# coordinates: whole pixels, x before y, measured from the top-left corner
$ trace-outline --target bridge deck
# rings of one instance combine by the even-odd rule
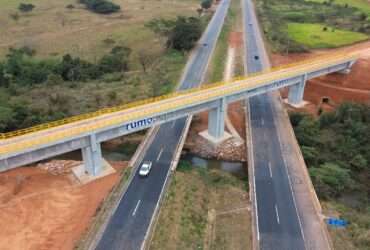
[[[155,117],[156,115],[163,114],[209,102],[225,97],[232,96],[242,92],[259,89],[270,85],[275,82],[306,75],[308,79],[318,76],[317,72],[325,70],[331,67],[351,63],[356,60],[357,55],[353,54],[326,56],[307,61],[303,61],[294,65],[290,65],[263,72],[252,76],[236,78],[232,82],[211,84],[206,87],[175,93],[167,96],[142,101],[133,105],[123,106],[122,109],[117,111],[117,108],[105,109],[95,114],[104,113],[94,117],[94,112],[89,118],[80,120],[79,117],[62,120],[61,125],[54,127],[59,122],[37,126],[36,127],[4,134],[0,134],[0,152],[0,159],[4,159],[9,155],[23,150],[52,144],[62,140],[68,140],[68,138],[83,137],[90,133],[93,133],[130,123],[145,118]]]

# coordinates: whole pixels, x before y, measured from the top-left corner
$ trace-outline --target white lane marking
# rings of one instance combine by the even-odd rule
[[[164,149],[163,147],[162,147],[157,157],[156,161],[159,161],[160,158]]]
[[[177,120],[173,121],[173,122],[171,126],[171,128],[174,128],[176,121]]]
[[[262,119],[261,124],[262,122],[262,127],[264,124],[264,119]]]
[[[137,203],[135,208],[132,214],[132,216],[135,216],[139,206],[141,202],[141,200],[139,200],[138,203]]]
[[[275,209],[277,221],[278,224],[280,224],[279,213],[278,212],[277,205],[275,205]]]
[[[272,179],[272,171],[271,167],[271,163],[269,160],[268,164],[270,176]]]

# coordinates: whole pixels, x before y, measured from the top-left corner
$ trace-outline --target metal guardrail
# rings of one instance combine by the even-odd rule
[[[103,128],[157,113],[170,110],[179,107],[191,104],[236,92],[242,89],[251,89],[254,87],[262,86],[270,81],[296,74],[302,74],[308,71],[318,70],[320,68],[333,66],[357,58],[356,54],[335,54],[337,55],[321,57],[303,61],[298,63],[285,65],[268,70],[246,77],[238,77],[234,78],[229,82],[220,82],[203,86],[166,95],[147,99],[131,103],[110,108],[106,108],[90,113],[75,116],[65,119],[7,133],[0,134],[0,141],[5,143],[0,148],[0,154],[13,152],[30,147],[54,141]],[[62,126],[67,124],[74,125],[64,130],[56,130],[37,139],[32,136],[32,140],[26,140],[12,143],[13,139],[17,139],[18,137]],[[106,117],[110,115],[113,117]]]

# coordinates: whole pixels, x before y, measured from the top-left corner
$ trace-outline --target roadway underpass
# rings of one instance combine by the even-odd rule
[[[160,199],[161,193],[167,181],[172,164],[178,150],[183,149],[179,145],[182,136],[186,136],[186,127],[191,122],[191,118],[187,117],[166,123],[160,126],[152,142],[146,142],[150,143],[148,148],[134,165],[139,165],[144,161],[153,161],[153,169],[150,174],[150,178],[143,179],[136,173],[127,191],[121,200],[115,212],[111,218],[96,248],[101,250],[112,249],[139,249],[143,247],[145,237],[148,232],[151,220],[154,215],[156,206]],[[218,8],[201,39],[200,44],[207,44],[207,46],[200,46],[196,48],[187,65],[179,89],[185,89],[192,88],[199,85],[203,80],[210,59],[226,15],[229,5],[229,0],[225,0],[220,3]]]
[[[300,150],[298,146],[293,143],[287,138],[283,138],[290,143],[291,151],[288,155],[281,138],[288,137],[291,129],[290,125],[284,127],[284,122],[289,124],[289,119],[285,118],[285,122],[279,115],[279,108],[283,109],[279,93],[269,93],[250,98],[246,104],[249,108],[249,116],[246,121],[249,125],[249,132],[250,144],[249,148],[250,179],[253,192],[253,196],[255,226],[256,248],[263,249],[282,249],[286,250],[315,249],[331,249],[319,217],[316,214],[314,197],[310,196],[309,191],[299,193],[307,200],[297,199],[297,190],[292,186],[290,168],[285,158],[295,157],[293,150]],[[243,0],[244,22],[245,64],[248,74],[258,72],[270,67],[253,4],[251,0]],[[296,158],[290,161],[294,165],[303,164]],[[301,213],[309,212],[309,221]],[[316,235],[312,234],[313,227]]]

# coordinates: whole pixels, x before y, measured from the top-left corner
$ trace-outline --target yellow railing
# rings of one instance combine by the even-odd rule
[[[0,145],[0,153],[6,153],[49,142],[81,134],[135,119],[161,111],[169,110],[183,105],[195,103],[199,101],[205,100],[225,94],[234,92],[247,87],[252,87],[266,83],[269,81],[301,72],[301,73],[328,65],[333,65],[353,59],[357,59],[355,54],[335,54],[337,55],[321,57],[275,68],[246,77],[238,77],[229,82],[220,82],[192,89],[181,91],[166,95],[139,101],[114,107],[102,109],[97,111],[60,120],[12,132],[0,134],[0,139],[14,139],[20,136],[38,132],[64,125],[71,124],[68,130],[55,131],[51,134],[37,139],[27,140],[11,143],[14,140],[9,140],[10,145]],[[108,114],[113,115],[107,119],[99,121],[95,118],[103,118]],[[120,115],[116,112],[124,112],[124,115]],[[154,103],[156,105],[147,105]],[[173,100],[176,97],[177,101]],[[272,73],[266,75],[265,73]]]

